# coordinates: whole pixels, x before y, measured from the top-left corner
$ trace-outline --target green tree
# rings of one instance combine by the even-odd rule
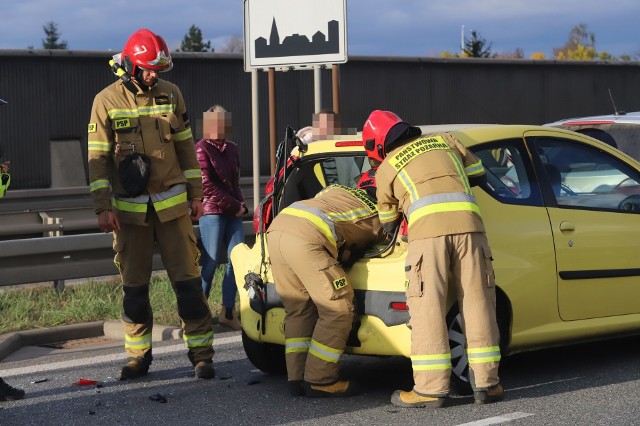
[[[492,57],[491,53],[491,49],[492,43],[487,44],[487,40],[483,38],[476,31],[472,30],[470,38],[464,37],[464,48],[463,52],[464,56],[468,57],[477,58],[488,58]]]
[[[59,41],[60,37],[60,33],[58,31],[58,27],[56,23],[52,21],[50,21],[43,26],[46,38],[42,40],[43,49],[67,49],[67,41]]]
[[[211,48],[211,43],[212,42],[208,41],[204,44],[201,30],[196,26],[192,25],[182,41],[181,46],[177,51],[186,52],[205,52],[209,51],[209,49],[212,53],[215,49]]]

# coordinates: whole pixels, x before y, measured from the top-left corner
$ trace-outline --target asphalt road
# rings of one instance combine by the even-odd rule
[[[244,354],[239,333],[216,334],[215,380],[195,380],[182,342],[176,340],[154,343],[154,361],[149,376],[133,381],[116,381],[112,377],[124,358],[121,343],[73,351],[43,351],[26,348],[0,362],[0,374],[10,384],[25,388],[28,397],[20,401],[0,403],[0,425],[275,425],[299,424],[312,425],[484,425],[497,424],[520,425],[634,425],[640,423],[640,365],[638,361],[639,337],[515,355],[504,359],[501,368],[502,382],[507,390],[504,402],[476,407],[469,396],[453,396],[449,407],[437,410],[396,408],[388,402],[392,390],[411,387],[410,363],[403,358],[344,357],[342,367],[344,376],[360,380],[365,391],[359,396],[342,399],[312,399],[288,396],[285,377],[264,374],[253,367]],[[74,386],[82,378],[96,380],[100,386]],[[165,397],[166,403],[150,400],[157,393]]]

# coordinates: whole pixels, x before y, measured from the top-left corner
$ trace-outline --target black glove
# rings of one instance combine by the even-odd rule
[[[469,185],[473,187],[478,186],[482,187],[483,186],[487,183],[487,179],[486,174],[476,177],[469,177]]]
[[[366,250],[365,248],[356,246],[357,245],[351,245],[351,246],[343,250],[340,257],[342,266],[345,268],[350,268],[358,260],[364,257]]]

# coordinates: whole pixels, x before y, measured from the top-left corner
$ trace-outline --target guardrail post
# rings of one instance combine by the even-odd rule
[[[42,218],[43,224],[48,225],[53,225],[51,224],[60,225],[61,223],[61,218],[57,217],[51,217],[45,212],[39,212],[39,216]],[[65,286],[65,280],[53,280],[53,287],[57,293],[63,293]],[[58,228],[59,229],[47,231],[43,233],[43,237],[54,237],[63,235],[59,225]]]

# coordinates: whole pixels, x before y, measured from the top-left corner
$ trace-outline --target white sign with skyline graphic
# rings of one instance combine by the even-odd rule
[[[347,61],[346,0],[244,0],[244,70],[272,68],[284,69],[297,67],[343,63]]]

